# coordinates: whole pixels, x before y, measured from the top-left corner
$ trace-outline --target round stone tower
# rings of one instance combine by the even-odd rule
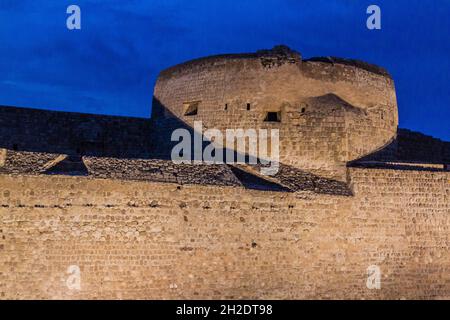
[[[195,121],[202,121],[205,128],[230,129],[279,129],[280,163],[327,177],[343,178],[346,163],[368,154],[384,146],[395,137],[398,123],[396,96],[393,80],[384,69],[359,61],[328,57],[303,60],[300,54],[284,46],[278,46],[270,50],[263,50],[249,54],[231,54],[207,57],[191,61],[166,69],[160,73],[154,91],[153,117],[156,124],[161,124],[174,119],[192,128]]]

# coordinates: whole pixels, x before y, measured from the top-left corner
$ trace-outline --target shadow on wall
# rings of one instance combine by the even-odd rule
[[[383,148],[373,153],[349,163],[348,166],[361,167],[388,167],[400,170],[404,169],[409,170],[413,169],[420,170],[436,171],[449,170],[450,158],[450,142],[446,142],[423,134],[406,129],[398,129],[396,138],[389,144]]]
[[[194,156],[194,142],[193,144],[194,135],[200,135],[196,133],[193,128],[175,115],[156,98],[153,98],[152,130],[151,153],[153,158],[168,160],[172,159],[171,155],[173,147],[177,145],[180,141],[171,141],[172,132],[177,129],[185,129],[190,133],[191,139],[191,155]],[[246,163],[249,163],[250,159],[249,155],[238,152],[227,148],[223,148],[224,161],[226,161],[225,155],[228,153],[233,154],[233,159],[244,158]],[[211,143],[209,141],[202,141],[202,151]],[[259,164],[260,160],[256,159]],[[199,138],[203,139],[203,135]]]
[[[299,191],[309,191],[322,194],[332,194],[348,196],[353,194],[346,183],[339,181],[318,176],[295,167],[280,163],[278,173],[270,177],[264,176],[260,174],[262,166],[261,161],[257,159],[257,164],[251,165],[227,164],[233,173],[245,188],[251,189],[292,192]],[[160,159],[170,159],[170,154],[172,149],[178,142],[171,142],[171,133],[178,128],[183,128],[189,131],[193,137],[194,132],[193,128],[188,125],[176,116],[156,98],[153,99],[153,107],[152,124],[155,131],[152,148],[154,154]],[[243,155],[236,151],[232,150],[234,159]],[[244,154],[245,164],[249,164],[249,156]],[[203,142],[203,150],[210,142]],[[230,149],[224,149],[224,154]],[[190,153],[193,154],[193,148]]]
[[[82,156],[123,158],[156,159],[170,160],[172,149],[179,141],[171,141],[172,132],[176,129],[181,128],[188,130],[193,137],[194,133],[192,128],[173,114],[154,97],[152,119],[121,117],[49,111],[14,107],[0,107],[0,148],[16,151],[36,152]],[[399,129],[397,137],[392,143],[380,150],[350,163],[350,166],[370,161],[387,162],[397,162],[431,164],[450,164],[450,142],[445,142],[419,133],[404,129]],[[204,149],[210,142],[203,142]],[[236,159],[237,153],[233,151]]]
[[[170,141],[173,130],[181,128],[188,130],[193,137],[193,129],[174,115],[155,99],[153,105],[153,119],[142,119],[82,114],[9,107],[0,107],[0,149],[9,149],[2,172],[69,175],[90,175],[105,178],[113,178],[162,181],[148,172],[150,168],[158,172],[161,177],[172,176],[175,180],[167,182],[179,181],[184,174],[176,170],[184,170],[191,173],[197,172],[194,178],[187,178],[188,183],[213,184],[211,170],[207,170],[202,166],[192,164],[174,165],[171,160],[172,149],[179,141]],[[280,172],[271,178],[259,175],[261,164],[244,168],[233,164],[223,164],[220,172],[232,173],[242,186],[251,189],[289,192],[302,190],[330,194],[351,195],[346,183],[323,178],[293,167],[280,164]],[[232,150],[235,160],[239,154]],[[202,142],[204,147],[210,142]],[[220,184],[219,178],[215,184]],[[247,164],[249,159],[245,156]]]
[[[171,141],[172,132],[176,129],[187,129],[193,138],[194,133],[193,129],[170,112],[155,99],[153,103],[153,114],[152,119],[147,119],[62,112],[13,107],[0,107],[0,149],[29,152],[59,154],[63,154],[75,157],[89,156],[94,157],[129,158],[170,160],[172,149],[179,141]],[[203,149],[210,143],[202,142]],[[232,150],[236,158],[237,154]],[[192,145],[191,154],[194,150]]]
[[[146,158],[150,156],[149,142],[151,138],[151,125],[149,119],[145,119],[60,112],[14,107],[0,107],[0,148],[16,151],[37,152],[59,154],[66,154],[72,156],[89,156],[131,158]]]

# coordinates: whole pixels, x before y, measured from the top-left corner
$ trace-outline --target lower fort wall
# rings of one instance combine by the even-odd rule
[[[145,298],[207,298],[303,298],[395,298],[450,298],[450,173],[444,172],[349,168],[349,176],[354,193],[351,197],[296,193],[254,191],[236,187],[201,186],[57,176],[0,175],[0,299],[6,299]],[[381,290],[366,288],[367,268],[376,264],[381,270]],[[70,265],[80,266],[81,289],[69,289],[66,283],[69,276],[67,270]]]

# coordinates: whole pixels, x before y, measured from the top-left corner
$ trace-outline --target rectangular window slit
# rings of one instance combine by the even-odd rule
[[[264,120],[266,122],[281,122],[281,112],[267,112],[266,116]]]
[[[183,104],[184,106],[184,116],[194,116],[198,114],[198,109],[200,102],[198,101],[194,101],[196,102],[187,102]]]

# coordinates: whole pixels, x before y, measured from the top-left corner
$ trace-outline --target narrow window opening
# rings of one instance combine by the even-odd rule
[[[301,112],[302,114],[306,112],[306,108],[304,106],[302,109],[301,107]]]
[[[249,102],[248,104],[247,102],[247,111],[249,111],[251,107]]]
[[[266,122],[281,122],[281,112],[267,112],[266,116],[264,120]]]
[[[228,110],[228,104],[225,104],[225,110]]]
[[[199,102],[187,102],[189,103],[184,103],[184,116],[194,116],[198,114],[198,110]]]

